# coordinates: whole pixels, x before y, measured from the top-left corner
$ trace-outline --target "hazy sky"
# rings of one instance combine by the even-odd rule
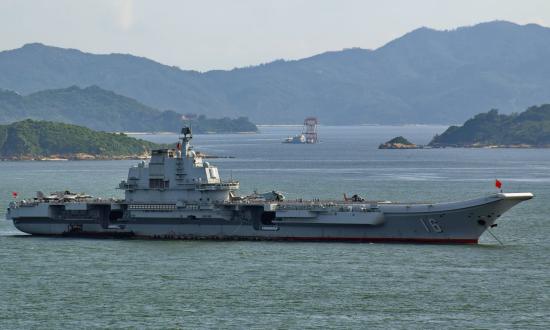
[[[165,64],[176,65],[183,69],[205,70],[230,68],[264,63],[277,59],[296,59],[327,51],[353,47],[376,48],[401,35],[421,26],[445,29],[499,19],[522,23],[536,23],[550,27],[550,0],[386,0],[382,1],[356,0],[264,0],[228,0],[224,1],[206,0],[187,1],[181,0],[0,0],[0,50],[17,48],[28,42],[37,42],[96,53],[129,53],[150,58]]]

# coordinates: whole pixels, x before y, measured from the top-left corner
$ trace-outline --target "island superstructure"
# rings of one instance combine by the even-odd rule
[[[246,196],[238,196],[239,182],[234,180],[222,180],[217,167],[204,160],[190,145],[192,136],[190,128],[184,128],[175,148],[154,150],[148,163],[143,161],[129,169],[128,177],[118,185],[125,193],[124,199],[104,199],[66,192],[53,193],[47,196],[39,192],[35,198],[11,202],[6,215],[20,231],[35,235],[132,237],[175,239],[227,239],[250,240],[329,241],[448,243],[477,243],[479,238],[502,214],[515,205],[534,196],[530,193],[500,193],[465,201],[442,203],[405,203],[347,198],[343,200],[287,200],[283,194],[277,191]]]

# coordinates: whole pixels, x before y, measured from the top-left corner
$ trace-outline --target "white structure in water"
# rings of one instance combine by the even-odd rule
[[[319,122],[317,118],[313,117],[309,117],[304,120],[304,123],[302,133],[293,137],[290,136],[283,140],[283,143],[298,144],[314,144],[319,142],[318,135],[318,126]]]

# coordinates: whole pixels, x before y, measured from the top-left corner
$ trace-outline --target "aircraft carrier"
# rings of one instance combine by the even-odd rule
[[[495,226],[495,222],[511,207],[534,196],[530,193],[498,193],[470,200],[442,203],[402,203],[385,201],[365,200],[358,195],[340,200],[286,200],[282,193],[275,191],[262,194],[257,193],[247,196],[238,196],[239,182],[233,180],[225,181],[221,179],[217,168],[205,160],[190,145],[192,136],[190,128],[184,128],[174,149],[153,150],[149,163],[143,161],[130,169],[126,180],[120,182],[119,187],[125,191],[125,199],[104,199],[82,194],[73,194],[67,191],[48,195],[38,192],[37,197],[11,202],[6,216],[21,231],[29,234],[40,235],[178,239],[245,240],[383,242],[440,243],[475,244],[486,230]]]

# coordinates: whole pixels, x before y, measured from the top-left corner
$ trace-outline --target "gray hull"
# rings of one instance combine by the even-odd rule
[[[181,239],[265,240],[309,241],[388,242],[439,243],[475,244],[486,229],[491,227],[502,214],[518,203],[533,197],[531,193],[501,194],[461,202],[430,204],[374,203],[348,203],[328,206],[309,203],[294,204],[276,203],[257,205],[244,205],[236,203],[228,203],[203,210],[199,209],[191,210],[177,207],[167,210],[136,210],[123,203],[81,203],[77,205],[52,205],[44,203],[9,208],[8,216],[22,232],[38,235],[133,237],[144,238]],[[111,215],[114,209],[119,217]]]

